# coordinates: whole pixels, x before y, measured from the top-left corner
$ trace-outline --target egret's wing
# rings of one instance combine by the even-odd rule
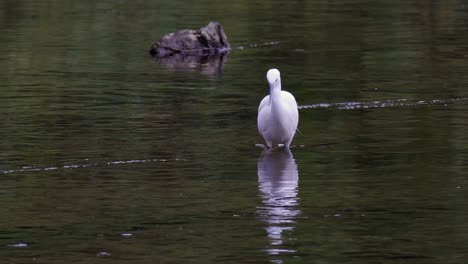
[[[258,110],[259,114],[263,108],[269,104],[270,98],[269,100],[270,96],[268,95],[264,97],[261,102],[259,106]]]
[[[269,141],[270,136],[269,135],[268,129],[268,125],[270,117],[270,112],[269,107],[270,99],[269,95],[268,95],[264,97],[259,106],[258,111],[257,124],[259,133],[260,133],[265,140],[268,146],[271,147],[271,141]]]
[[[289,106],[295,106],[297,109],[297,104],[294,96],[290,93],[286,91],[282,91],[282,98],[288,105]]]
[[[291,132],[293,136],[294,135],[297,129],[299,119],[297,102],[292,94],[286,91],[282,91],[281,98],[282,96],[282,100],[286,106],[285,109],[287,109],[288,113],[288,124],[287,126],[290,130],[290,134]]]
[[[296,125],[298,122],[298,106],[296,101],[293,95],[290,93],[286,91],[282,91],[282,98],[287,105],[289,107],[287,108],[291,110],[290,116],[295,120]]]

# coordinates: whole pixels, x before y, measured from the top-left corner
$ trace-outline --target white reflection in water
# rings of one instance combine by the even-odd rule
[[[261,155],[258,161],[258,181],[262,199],[262,206],[258,206],[257,211],[258,217],[267,223],[266,229],[270,242],[267,252],[272,255],[277,255],[283,253],[294,253],[295,250],[283,247],[285,233],[294,230],[296,217],[302,212],[295,207],[298,205],[298,172],[297,165],[290,150],[286,148],[284,149],[267,149]],[[275,263],[281,263],[281,260],[274,260]]]

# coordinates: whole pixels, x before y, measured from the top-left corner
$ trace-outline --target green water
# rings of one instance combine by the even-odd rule
[[[463,1],[240,1],[19,1],[0,1],[0,253],[0,263],[424,263],[466,263],[468,251],[468,192],[468,98],[468,5]],[[262,153],[256,125],[257,106],[268,91],[265,72],[274,66],[281,70],[283,88],[294,94],[300,106],[299,130],[290,152]],[[147,53],[152,43],[165,33],[204,26],[213,19],[222,23],[233,49],[223,61],[176,63],[155,60]]]

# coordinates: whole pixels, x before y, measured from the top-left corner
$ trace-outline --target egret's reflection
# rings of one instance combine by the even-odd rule
[[[292,154],[288,148],[283,149],[267,149],[261,155],[258,161],[258,176],[259,188],[264,205],[257,207],[257,213],[261,219],[268,224],[266,229],[270,242],[268,250],[269,254],[273,255],[277,255],[284,252],[295,252],[295,250],[284,247],[283,243],[285,232],[292,231],[295,227],[295,219],[301,212],[296,207],[298,204],[298,169]],[[279,259],[273,262],[281,262]]]

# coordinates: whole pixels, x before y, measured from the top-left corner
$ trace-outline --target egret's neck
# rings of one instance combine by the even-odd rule
[[[278,79],[276,83],[270,84],[270,103],[274,105],[277,101],[278,102],[281,95],[281,84],[279,80]]]

